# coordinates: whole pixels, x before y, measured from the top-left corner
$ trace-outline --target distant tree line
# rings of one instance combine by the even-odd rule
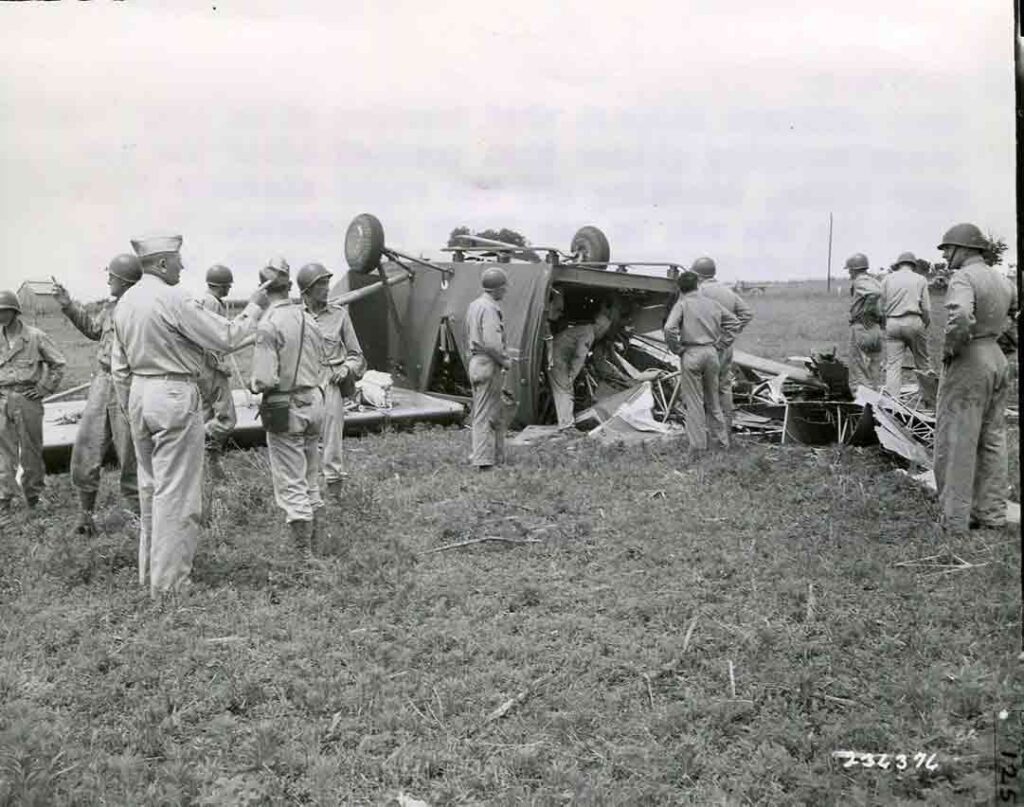
[[[454,228],[451,232],[447,243],[448,247],[459,247],[472,246],[473,242],[460,239],[460,236],[471,235],[523,247],[524,249],[515,253],[515,257],[532,262],[540,262],[541,258],[536,252],[529,248],[530,244],[529,240],[519,232],[508,228],[494,229],[485,229],[474,233],[465,225]]]

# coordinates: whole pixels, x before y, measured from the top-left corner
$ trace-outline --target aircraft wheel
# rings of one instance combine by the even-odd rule
[[[384,231],[381,222],[373,214],[363,213],[354,218],[347,229],[344,248],[346,261],[353,272],[364,274],[374,271],[379,266],[385,245]]]
[[[594,226],[584,226],[577,231],[571,242],[570,252],[577,255],[582,262],[606,263],[610,258],[610,248],[607,238],[601,230]],[[603,269],[608,267],[599,267]]]

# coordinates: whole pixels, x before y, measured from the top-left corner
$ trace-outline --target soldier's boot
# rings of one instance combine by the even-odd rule
[[[211,446],[206,449],[207,465],[211,481],[217,483],[226,481],[226,476],[221,461],[222,450],[216,446]]]
[[[124,496],[126,507],[126,509],[137,517],[140,517],[141,511],[139,496],[136,492],[135,494],[127,494]]]
[[[318,508],[313,510],[313,514],[311,538],[311,553],[315,554],[322,552],[324,544],[324,534],[325,530],[324,519],[324,508]]]
[[[325,487],[328,500],[334,503],[341,503],[343,496],[343,488],[344,480],[342,479],[333,480],[327,481]]]
[[[78,519],[74,529],[75,534],[86,536],[92,536],[96,534],[96,527],[93,518],[93,513],[97,496],[96,491],[79,491],[79,497],[80,509]]]
[[[311,547],[313,524],[311,521],[291,521],[288,525],[292,535],[293,550],[300,559],[307,560],[313,557]]]

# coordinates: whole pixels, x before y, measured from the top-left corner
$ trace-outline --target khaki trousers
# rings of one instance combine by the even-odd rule
[[[473,355],[470,360],[468,371],[469,379],[472,385],[472,406],[471,421],[472,443],[471,463],[476,466],[489,466],[503,463],[505,458],[505,433],[506,427],[502,395],[505,371],[487,355]]]
[[[690,446],[697,450],[707,450],[709,435],[718,446],[728,447],[728,438],[719,398],[720,371],[718,351],[711,345],[685,347],[680,358],[680,393],[685,412],[685,425]]]
[[[552,342],[552,366],[548,376],[557,415],[558,425],[563,428],[571,427],[574,423],[574,381],[582,369],[595,338],[594,325],[570,325],[555,336]]]
[[[849,385],[852,394],[856,395],[857,387],[862,385],[877,390],[880,375],[882,342],[881,329],[878,325],[869,327],[857,323],[851,325],[849,352]]]
[[[291,393],[288,431],[279,433],[267,432],[266,436],[276,504],[285,512],[286,522],[312,521],[314,510],[324,507],[319,486],[321,432],[324,422],[324,399],[320,389],[315,389]]]
[[[322,463],[325,483],[330,484],[344,479],[346,475],[343,456],[344,415],[344,397],[336,384],[328,384],[323,395],[323,418],[322,433],[323,455]]]
[[[727,435],[731,435],[734,408],[733,391],[733,347],[729,347],[718,351],[719,365],[718,388],[718,396]]]
[[[92,379],[86,404],[79,422],[72,453],[70,467],[72,483],[81,493],[94,494],[98,491],[103,460],[110,446],[114,447],[120,467],[120,484],[122,495],[128,499],[138,499],[137,465],[130,427],[127,417],[120,407],[111,376],[108,372],[101,371]]]
[[[994,339],[971,341],[947,367],[938,391],[934,453],[934,469],[944,525],[953,532],[966,532],[971,517],[988,526],[1001,526],[1005,523],[1008,470],[1005,412],[1010,387],[1007,362]]]
[[[200,380],[200,386],[203,404],[203,416],[206,436],[211,448],[215,450],[223,450],[225,444],[235,428],[237,421],[237,415],[232,394],[231,376],[206,366]]]
[[[178,590],[189,578],[198,541],[202,506],[204,431],[201,415],[201,397],[197,385],[188,381],[133,376],[130,390],[128,415],[137,459],[140,504],[139,581],[144,585],[148,577],[152,597],[162,592]]]
[[[923,321],[919,315],[907,315],[902,317],[887,319],[885,330],[885,379],[884,390],[894,397],[898,397],[902,383],[902,368],[905,351],[909,349],[913,357],[916,370],[924,372],[930,371],[931,363],[928,355],[927,332]]]
[[[18,491],[16,475],[19,464],[22,468],[21,490],[27,500],[36,500],[44,486],[45,468],[43,461],[43,404],[39,401],[32,400],[11,388],[0,387],[0,501],[10,500]]]

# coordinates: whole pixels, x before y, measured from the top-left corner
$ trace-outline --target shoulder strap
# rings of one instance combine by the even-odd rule
[[[295,388],[298,373],[301,362],[304,346],[304,339],[306,315],[304,308],[300,304],[299,308],[300,312],[300,334],[299,347],[292,379],[289,389],[289,391]]]

